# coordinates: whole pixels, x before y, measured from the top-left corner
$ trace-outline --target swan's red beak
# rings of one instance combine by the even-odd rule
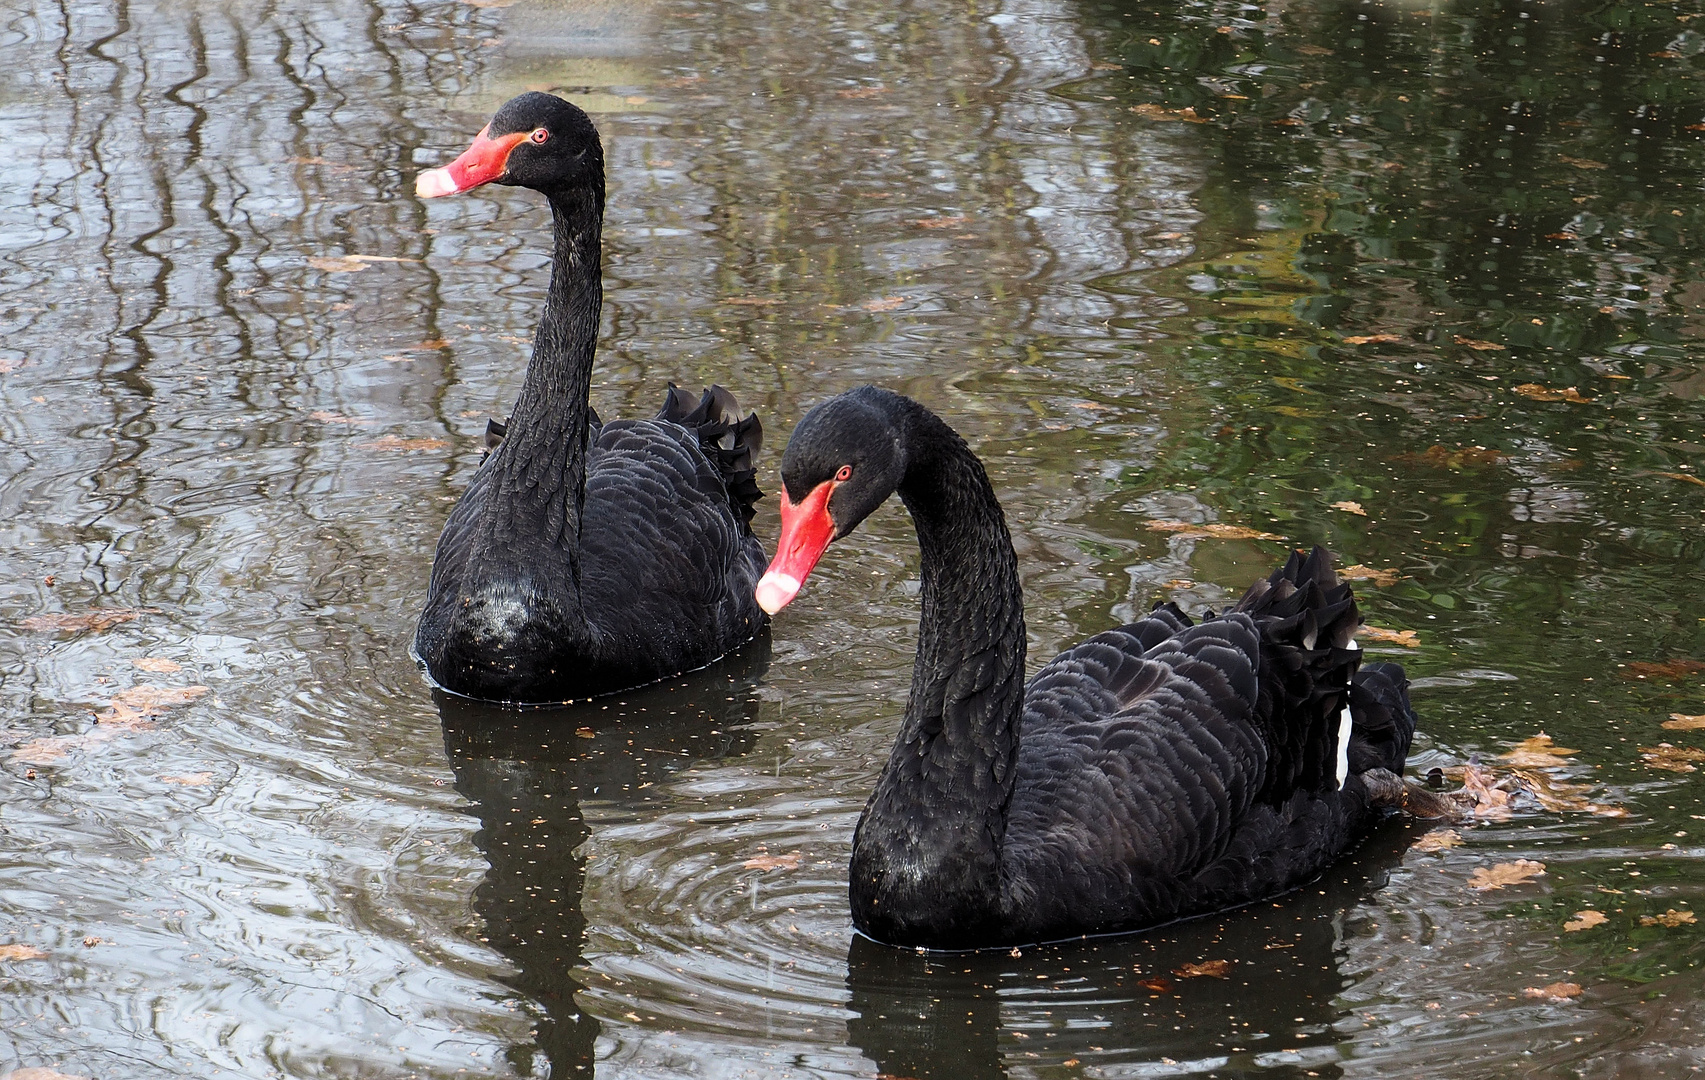
[[[529,132],[516,132],[492,138],[488,136],[489,124],[475,138],[471,146],[450,164],[423,172],[417,177],[416,194],[422,198],[433,198],[469,190],[497,179],[504,174],[509,156],[516,146],[527,139]]]
[[[756,588],[756,600],[766,612],[773,615],[793,599],[833,538],[836,527],[828,511],[829,498],[838,482],[831,480],[819,484],[796,506],[783,489],[780,510],[782,525],[776,554]]]

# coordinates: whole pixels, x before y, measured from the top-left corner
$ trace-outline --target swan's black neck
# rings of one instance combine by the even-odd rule
[[[908,401],[901,427],[907,466],[898,492],[914,520],[921,548],[922,612],[911,693],[900,734],[855,838],[852,872],[853,908],[870,920],[860,925],[881,940],[903,945],[922,940],[950,948],[955,935],[986,943],[999,916],[999,867],[1020,734],[1026,643],[1022,596],[1014,551],[1001,509],[981,463],[958,435],[927,410]]]
[[[590,382],[601,317],[601,229],[604,195],[601,178],[596,187],[546,192],[553,215],[554,255],[549,289],[526,377],[510,419],[507,435],[493,458],[500,485],[496,512],[510,519],[498,526],[510,535],[535,536],[550,549],[568,554],[576,589],[579,581],[579,534],[584,491]]]

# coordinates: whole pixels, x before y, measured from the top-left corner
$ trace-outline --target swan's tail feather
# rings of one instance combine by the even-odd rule
[[[718,385],[710,386],[696,403],[671,383],[663,405],[655,419],[676,423],[697,433],[701,449],[718,469],[727,488],[731,506],[744,523],[749,523],[755,513],[755,503],[764,496],[756,482],[754,459],[761,449],[763,440],[762,426],[755,412],[741,419],[738,402],[730,392]]]

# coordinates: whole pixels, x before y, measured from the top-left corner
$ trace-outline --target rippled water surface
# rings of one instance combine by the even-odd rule
[[[1705,405],[1705,6],[1682,3],[1103,2],[1099,0],[282,2],[24,4],[0,16],[0,927],[0,1065],[88,1077],[649,1077],[1690,1076],[1705,1068],[1702,737],[1684,718],[1705,714]],[[438,529],[518,387],[548,268],[543,201],[513,188],[422,204],[412,176],[460,150],[499,102],[523,88],[554,88],[594,114],[610,160],[605,323],[593,402],[606,417],[654,410],[667,383],[723,383],[765,418],[767,488],[789,429],[811,403],[865,380],[907,391],[947,416],[986,460],[1013,525],[1028,594],[1031,662],[1168,596],[1194,609],[1224,602],[1296,543],[1326,543],[1364,569],[1363,610],[1416,677],[1417,775],[1476,762],[1521,790],[1504,815],[1412,848],[1426,830],[1396,821],[1315,885],[1276,903],[1143,936],[982,956],[916,956],[852,939],[844,887],[851,830],[895,729],[910,670],[918,563],[909,521],[894,504],[836,549],[764,643],[694,678],[562,711],[507,714],[436,700],[406,653]],[[1545,872],[1485,889],[1519,859]],[[1225,959],[1226,979],[1172,972]]]

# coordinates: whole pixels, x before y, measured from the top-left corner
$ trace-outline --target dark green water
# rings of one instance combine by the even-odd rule
[[[1144,5],[1041,0],[953,3],[66,3],[0,13],[0,553],[0,1065],[89,1077],[830,1076],[957,1077],[1690,1077],[1705,1068],[1700,780],[1705,734],[1660,723],[1705,713],[1705,431],[1705,7],[1695,3]],[[1531,791],[1438,850],[1410,850],[1424,830],[1396,822],[1316,885],[1278,903],[1137,938],[968,958],[899,954],[851,939],[844,875],[853,824],[892,737],[910,673],[917,565],[910,523],[894,505],[834,550],[763,647],[692,679],[553,715],[439,709],[406,652],[438,529],[517,389],[547,270],[542,201],[506,188],[422,205],[412,176],[458,152],[499,102],[525,87],[556,89],[591,110],[607,144],[606,323],[593,401],[605,416],[653,411],[666,383],[722,382],[766,420],[765,486],[796,417],[846,386],[877,380],[948,416],[990,465],[1024,568],[1033,662],[1162,598],[1220,605],[1297,544],[1323,543],[1381,576],[1358,585],[1370,624],[1413,637],[1368,647],[1409,665],[1423,722],[1416,773],[1474,762]],[[1545,872],[1495,890],[1474,883],[1522,859]],[[1227,979],[1171,974],[1206,960],[1229,961]]]

